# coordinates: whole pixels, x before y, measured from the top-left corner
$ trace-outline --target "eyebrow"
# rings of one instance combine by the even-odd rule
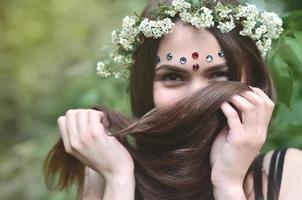
[[[187,73],[188,70],[182,68],[177,66],[164,64],[162,65],[155,70],[156,73],[157,71],[162,69],[174,71],[181,73]],[[219,70],[220,69],[224,69],[224,68],[228,69],[227,63],[223,63],[221,64],[210,66],[208,67],[203,70],[203,73],[208,73]]]

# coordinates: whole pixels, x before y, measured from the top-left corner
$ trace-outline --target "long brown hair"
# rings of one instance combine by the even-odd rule
[[[129,89],[132,114],[132,119],[126,117],[103,106],[94,106],[93,109],[101,110],[106,113],[111,123],[111,131],[128,150],[135,163],[136,191],[136,199],[214,199],[212,192],[212,185],[210,179],[209,151],[214,139],[226,124],[226,120],[219,108],[222,102],[227,100],[232,95],[250,89],[245,84],[252,85],[261,89],[276,103],[276,93],[270,76],[266,66],[254,41],[238,34],[242,27],[238,26],[229,33],[221,33],[216,27],[208,29],[216,38],[224,51],[230,74],[229,81],[214,83],[197,92],[193,95],[180,101],[174,106],[165,110],[159,110],[155,107],[153,99],[153,88],[155,61],[158,47],[161,39],[146,38],[135,54],[135,62],[130,69]],[[49,189],[68,189],[75,181],[80,189],[83,183],[84,175],[84,165],[70,155],[66,153],[61,138],[50,151],[44,163],[44,171],[46,184]],[[150,10],[156,6],[157,1],[152,1],[144,10],[141,15],[150,18]],[[128,134],[135,139],[135,145],[130,145],[125,138]],[[239,82],[243,71],[246,76],[246,84]],[[239,4],[237,1],[219,1],[225,3]],[[247,174],[253,173],[253,166],[252,164]],[[172,21],[180,20],[177,15]],[[170,4],[170,0],[161,3]],[[214,5],[212,1],[207,2]]]

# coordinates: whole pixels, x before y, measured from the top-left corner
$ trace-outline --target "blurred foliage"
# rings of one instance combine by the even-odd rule
[[[140,13],[146,1],[138,0],[121,1],[91,0],[66,1],[52,0],[47,1],[33,0],[0,0],[0,97],[1,101],[0,124],[1,143],[0,148],[0,200],[7,200],[27,199],[36,200],[48,199],[53,200],[74,199],[74,190],[67,194],[60,192],[49,193],[44,185],[41,167],[46,154],[59,137],[55,121],[69,109],[76,108],[88,108],[93,105],[104,104],[123,113],[129,114],[129,101],[127,91],[127,82],[120,80],[98,78],[95,73],[95,64],[102,56],[100,47],[110,42],[110,34],[112,30],[119,27],[124,16],[133,11]],[[300,0],[283,1],[261,0],[255,2],[266,9],[276,10],[284,16],[285,26],[286,31],[280,40],[274,42],[274,50],[269,53],[268,60],[269,68],[273,75],[278,92],[278,102],[270,128],[268,141],[262,151],[285,146],[302,147],[301,121],[302,107],[302,43],[301,12],[302,6]]]
[[[283,17],[285,31],[280,39],[275,42],[273,49],[269,54],[267,63],[272,74],[276,85],[278,96],[278,103],[274,112],[274,117],[270,126],[268,142],[265,148],[267,149],[276,148],[282,146],[289,146],[301,148],[302,146],[302,117],[301,119],[302,111],[302,26],[301,28],[302,20],[302,11],[292,11],[294,12],[285,13]]]
[[[64,114],[68,109],[77,108],[88,108],[93,105],[104,104],[123,113],[129,113],[129,101],[125,82],[111,79],[100,79],[96,74],[96,63],[102,56],[100,47],[110,42],[110,35],[112,30],[120,26],[122,17],[134,10],[140,12],[146,2],[139,0],[122,1],[90,0],[67,1],[53,0],[48,1],[32,0],[1,0],[0,11],[0,53],[1,81],[0,85],[1,93],[0,131],[1,135],[0,172],[0,200],[13,199],[48,199],[52,200],[67,199],[73,199],[74,194],[54,193],[49,193],[44,186],[41,167],[46,154],[59,137],[56,121],[59,116]]]

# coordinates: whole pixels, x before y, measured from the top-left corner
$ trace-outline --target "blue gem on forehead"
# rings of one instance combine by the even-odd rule
[[[180,63],[183,64],[185,64],[187,60],[185,57],[181,57],[180,59]]]
[[[160,57],[158,56],[156,56],[156,63],[158,64],[160,61]]]
[[[224,51],[222,50],[221,49],[218,53],[219,57],[224,57]]]
[[[168,53],[166,56],[167,60],[169,60],[169,62],[172,58],[173,57],[171,53]]]
[[[207,55],[206,60],[208,62],[212,62],[213,60],[213,56],[209,55]]]

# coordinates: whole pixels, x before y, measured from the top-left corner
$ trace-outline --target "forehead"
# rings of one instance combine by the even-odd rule
[[[204,58],[208,55],[213,55],[215,58],[213,62],[211,63],[200,61],[203,65],[212,65],[213,63],[218,64],[222,63],[226,60],[221,57],[215,56],[221,49],[221,47],[217,40],[212,33],[204,29],[199,29],[189,24],[182,21],[177,21],[174,26],[173,31],[164,36],[161,41],[158,49],[157,53],[162,59],[165,63],[165,57],[167,53],[172,53],[175,57],[179,57],[184,56],[189,58],[193,52],[198,52],[199,56]],[[161,64],[159,63],[157,66]]]

